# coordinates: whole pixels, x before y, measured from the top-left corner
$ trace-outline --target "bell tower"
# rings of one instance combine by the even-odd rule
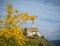
[[[32,22],[32,28],[35,28],[35,24],[33,19]]]

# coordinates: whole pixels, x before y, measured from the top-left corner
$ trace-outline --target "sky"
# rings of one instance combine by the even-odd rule
[[[6,6],[8,3],[12,3],[13,5],[14,10],[15,9],[18,9],[20,13],[24,13],[28,12],[30,16],[31,15],[35,15],[38,16],[36,20],[35,18],[35,27],[36,27],[40,30],[38,31],[42,33],[41,34],[45,36],[46,39],[51,40],[60,40],[60,0],[0,0],[0,15],[1,17],[0,18],[4,18],[6,14]],[[31,27],[31,23],[33,23],[31,21],[27,21],[27,24],[24,24],[20,27],[26,28],[24,27],[28,28],[26,27]]]

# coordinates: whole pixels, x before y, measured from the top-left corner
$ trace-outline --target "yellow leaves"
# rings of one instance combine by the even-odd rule
[[[12,27],[12,33],[13,31],[12,35],[14,36],[14,41],[15,39],[18,44],[19,45],[23,45],[25,40],[25,39],[22,33],[22,28],[19,27],[19,26],[16,26]]]
[[[22,20],[25,21],[30,20],[34,20],[34,19],[38,17],[34,15],[30,16],[29,17],[28,13],[25,13]]]
[[[19,43],[22,43],[23,46],[25,39],[22,33],[22,28],[19,27],[19,26],[15,26],[11,28],[4,27],[0,33],[0,36],[5,37],[8,41],[8,39],[13,37],[15,39],[13,40],[17,40],[16,41],[20,46],[21,44]],[[23,41],[21,41],[21,40],[22,40]]]
[[[23,14],[23,16],[21,20],[22,20],[22,23],[25,23],[28,19],[29,21],[29,17],[28,13],[24,13],[26,14]]]
[[[9,4],[8,4],[6,8],[7,8],[6,12],[10,14],[11,14],[15,13],[13,12],[18,13],[18,9],[13,10],[13,7],[11,3]]]
[[[22,32],[22,28],[19,27],[21,26],[17,26],[17,22],[21,21],[19,22],[22,23],[22,24],[26,22],[28,20],[33,20],[38,16],[29,16],[28,13],[23,14],[23,13],[18,14],[14,16],[14,13],[18,13],[18,10],[16,8],[15,11],[12,7],[12,4],[8,4],[7,7],[6,13],[7,12],[6,18],[7,16],[6,21],[7,23],[5,27],[4,26],[1,32],[0,31],[0,36],[4,37],[9,40],[9,38],[13,38],[19,45],[20,46],[24,46],[22,45],[26,43],[23,41],[26,41],[26,39],[23,34]],[[2,22],[1,20],[0,22]]]
[[[15,36],[15,39],[18,44],[18,45],[22,46],[26,43],[22,41],[25,41],[24,36],[20,35],[21,36]]]
[[[20,34],[22,34],[22,30],[19,26],[15,26],[14,28],[13,26],[13,30],[15,33],[15,35],[18,34],[22,35]]]
[[[12,7],[12,4],[10,3],[5,7],[10,8]]]
[[[11,20],[11,24],[14,25],[18,22],[19,22],[17,18],[18,18],[22,21],[19,23],[23,23],[22,24],[26,22],[28,20],[33,20],[37,17],[35,16],[29,16],[28,13],[24,13],[26,14],[18,14],[12,18],[14,19]],[[7,10],[6,10],[9,15],[10,15],[15,12],[18,13],[18,9],[15,9],[15,10],[12,8],[12,4],[11,3],[7,5]],[[9,23],[9,20],[8,21]]]
[[[8,16],[7,19],[7,23],[10,23],[12,19],[12,16]]]
[[[17,15],[17,18],[20,18],[20,21],[23,17],[24,15],[25,14],[21,13]]]
[[[26,21],[27,19],[28,21],[29,17],[28,13],[25,13],[24,15]]]
[[[14,12],[18,13],[18,9],[15,9]]]
[[[14,13],[13,12],[12,5],[11,3],[7,5],[7,8],[6,12],[10,14]]]
[[[36,16],[30,16],[30,20],[33,20],[38,17]]]
[[[4,32],[8,32],[8,31],[7,27],[5,27],[1,30]]]
[[[9,12],[7,13],[12,14],[13,12],[13,10],[11,9],[7,9],[6,12]]]
[[[5,21],[1,20],[0,19],[0,23],[3,23]]]
[[[28,13],[25,13],[24,15],[25,17],[29,17]]]
[[[12,35],[8,28],[6,27],[4,27],[1,32],[1,36],[5,37],[5,38],[9,39]]]
[[[2,32],[0,30],[0,36],[2,36]]]

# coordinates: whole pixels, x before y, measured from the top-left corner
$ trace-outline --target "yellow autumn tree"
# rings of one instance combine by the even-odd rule
[[[12,37],[13,41],[14,39],[15,41],[18,45],[19,46],[24,46],[26,40],[24,35],[23,34],[22,29],[19,25],[18,27],[18,24],[22,24],[26,23],[27,20],[33,20],[37,17],[35,16],[29,16],[28,13],[22,14],[24,13],[18,13],[18,9],[13,9],[13,5],[11,3],[7,5],[6,10],[7,13],[5,18],[4,23],[5,23],[3,28],[2,28],[0,33],[0,37],[4,38],[8,43],[7,46],[11,46],[9,43],[9,41]],[[0,43],[0,45],[1,45],[1,44]]]
[[[19,46],[23,46],[25,43],[24,44],[25,38],[22,32],[22,28],[19,26],[17,26],[17,24],[19,21],[22,16],[23,15],[17,14],[18,12],[18,10],[14,10],[12,4],[8,4],[7,7],[6,12],[7,12],[6,16],[5,25],[2,29],[0,33],[0,37],[4,37],[2,38],[6,39],[7,42],[9,42],[10,37],[11,38],[13,38],[15,40],[18,45]],[[7,46],[10,46],[12,45],[9,45],[9,43],[8,44]],[[15,12],[17,15],[14,15]],[[19,20],[18,19],[19,17]],[[21,22],[20,21],[20,23],[21,23]]]

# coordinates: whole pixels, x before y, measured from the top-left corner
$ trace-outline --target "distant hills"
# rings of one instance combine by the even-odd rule
[[[55,44],[55,46],[60,46],[60,40],[52,40],[48,42]]]

